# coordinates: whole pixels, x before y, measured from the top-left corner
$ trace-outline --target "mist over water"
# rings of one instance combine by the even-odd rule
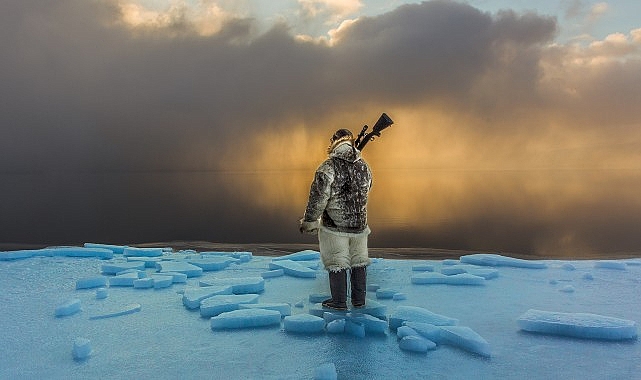
[[[372,247],[421,247],[531,254],[549,257],[578,257],[595,254],[604,255],[626,252],[641,252],[641,198],[637,195],[641,184],[641,171],[620,170],[478,171],[418,170],[378,170],[374,169],[374,182],[369,205],[369,221],[373,232],[369,240]],[[220,172],[46,173],[0,174],[0,243],[75,244],[89,241],[122,244],[179,240],[199,240],[228,243],[315,243],[314,237],[298,234],[298,221],[304,210],[313,174],[312,170]]]

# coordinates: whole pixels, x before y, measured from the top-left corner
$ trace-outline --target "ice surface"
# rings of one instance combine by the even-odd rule
[[[413,265],[412,267],[412,271],[417,271],[422,272],[427,271],[431,272],[434,271],[434,266],[432,265],[424,264],[421,264],[417,265]]]
[[[113,256],[113,251],[108,249],[100,248],[70,247],[53,247],[51,248],[47,248],[31,250],[4,251],[0,253],[0,261],[4,261],[24,259],[36,257],[79,257],[90,258],[111,259]]]
[[[240,303],[257,303],[258,301],[259,295],[255,294],[233,294],[231,295],[216,295],[203,299],[200,304],[200,316],[207,318],[212,317],[224,312],[233,311],[238,309]]]
[[[637,339],[637,329],[636,322],[629,320],[589,313],[569,313],[545,311],[530,309],[519,317],[517,321],[520,328],[525,331],[546,334],[565,336],[588,339],[615,340]]]
[[[390,289],[384,288],[386,289],[381,288],[376,291],[376,298],[379,299],[392,299],[394,295],[394,294],[398,293],[398,291],[394,289]]]
[[[269,264],[269,268],[273,270],[282,269],[286,275],[289,275],[294,277],[311,278],[316,278],[316,270],[311,269],[295,261],[289,260],[279,260],[277,261],[273,261]]]
[[[139,272],[126,272],[128,273],[119,274],[113,277],[109,278],[109,287],[120,286],[129,286],[134,287],[134,282],[140,278]]]
[[[312,334],[323,332],[325,328],[325,321],[323,318],[319,317],[309,314],[298,314],[285,317],[283,321],[284,329],[287,332],[297,333]]]
[[[228,312],[224,312],[211,318],[210,322],[211,328],[215,330],[220,329],[240,329],[270,326],[280,326],[281,320],[281,313],[276,310],[258,309],[241,309]]]
[[[0,287],[3,299],[0,317],[0,342],[5,351],[0,358],[0,378],[141,378],[309,379],[323,363],[335,363],[336,378],[357,379],[376,379],[441,377],[458,380],[475,378],[500,379],[524,378],[537,380],[550,379],[636,378],[641,360],[641,345],[634,339],[641,314],[636,301],[641,296],[639,260],[613,260],[627,269],[599,268],[594,260],[545,260],[551,270],[525,270],[521,267],[503,266],[499,269],[454,261],[374,259],[369,269],[367,308],[332,313],[313,302],[312,295],[329,299],[326,273],[318,268],[319,279],[303,279],[287,276],[265,281],[261,274],[268,271],[273,258],[222,252],[208,254],[191,251],[171,253],[164,249],[162,257],[126,256],[114,250],[114,258],[61,256],[69,247],[58,247],[36,252],[27,257],[0,261]],[[520,332],[518,319],[524,310],[539,308],[592,314],[593,329],[607,338],[572,339]],[[210,257],[236,260],[222,270],[204,273],[198,278],[188,278],[185,273],[161,273],[173,278],[171,289],[157,291],[118,286],[109,289],[108,300],[106,286],[76,289],[78,284],[109,280],[119,273],[147,286],[157,276],[155,264]],[[234,283],[238,291],[261,288],[255,304],[233,303],[238,309],[217,314],[215,323],[183,305],[191,289],[201,289],[200,283],[226,283],[229,291]],[[463,268],[468,275],[502,276],[482,287],[412,285],[410,276],[421,274],[412,267]],[[53,309],[65,300],[81,299],[82,308],[68,317],[54,318]],[[303,323],[299,334],[290,333],[296,319],[284,321],[293,315],[290,303],[296,305],[296,315],[322,317],[314,331],[312,322]],[[86,361],[72,359],[69,350],[75,336],[91,341],[89,345],[78,344],[79,357],[90,351]],[[375,299],[377,288],[402,291],[406,299]],[[317,267],[318,259],[301,257],[294,262],[309,269]],[[609,321],[607,314],[621,318],[612,329],[593,323]],[[424,355],[425,343],[416,337],[434,342],[437,350]],[[117,266],[111,274],[100,275],[104,264]],[[436,326],[434,319],[467,325]],[[144,263],[144,268],[122,266],[126,261]],[[576,290],[570,294],[558,292],[568,285]],[[201,301],[195,294],[191,301],[199,307]],[[574,319],[567,329],[578,329]],[[261,323],[258,314],[269,320]],[[553,277],[557,286],[549,286]],[[113,363],[131,363],[122,367]]]
[[[496,254],[473,254],[461,256],[460,261],[462,263],[485,266],[492,266],[511,267],[535,269],[543,269],[547,268],[547,264],[542,262],[526,260],[508,257]]]
[[[142,289],[153,288],[154,286],[154,281],[151,277],[148,277],[140,279],[140,278],[133,281],[133,287],[137,289]]]

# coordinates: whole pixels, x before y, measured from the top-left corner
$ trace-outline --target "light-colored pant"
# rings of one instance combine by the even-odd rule
[[[367,244],[369,231],[358,234],[346,234],[336,233],[320,228],[318,232],[319,244],[321,259],[326,270],[331,271],[338,271],[349,268],[369,265],[371,261],[368,256],[368,249]]]

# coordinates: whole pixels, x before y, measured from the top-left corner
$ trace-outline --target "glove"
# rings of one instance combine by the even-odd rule
[[[315,235],[318,233],[318,229],[320,224],[318,220],[314,221],[306,221],[302,218],[300,221],[299,229],[300,233],[310,234],[311,235]]]

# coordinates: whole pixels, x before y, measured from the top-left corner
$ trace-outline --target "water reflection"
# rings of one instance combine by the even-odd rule
[[[524,253],[556,257],[641,251],[641,198],[637,195],[641,184],[641,171],[464,171],[374,170],[374,186],[370,198],[369,219],[372,228],[371,245],[379,247],[424,247]],[[241,172],[207,172],[2,174],[0,184],[0,243],[25,243],[70,244],[91,241],[122,243],[179,240],[201,240],[235,243],[308,243],[313,241],[297,232],[297,220],[303,213],[313,174],[312,170]]]
[[[374,186],[370,198],[369,220],[374,232],[371,238],[372,245],[392,247],[422,246],[440,248],[481,250],[526,253],[548,256],[588,256],[592,254],[641,251],[641,237],[638,232],[641,219],[641,199],[637,194],[641,184],[641,171],[570,170],[542,171],[461,171],[383,170],[374,172]],[[257,206],[283,210],[299,215],[303,209],[311,176],[308,172],[297,171],[285,173],[272,173],[267,176],[258,175],[251,178],[256,184],[252,188],[260,188],[262,196],[254,200]]]

